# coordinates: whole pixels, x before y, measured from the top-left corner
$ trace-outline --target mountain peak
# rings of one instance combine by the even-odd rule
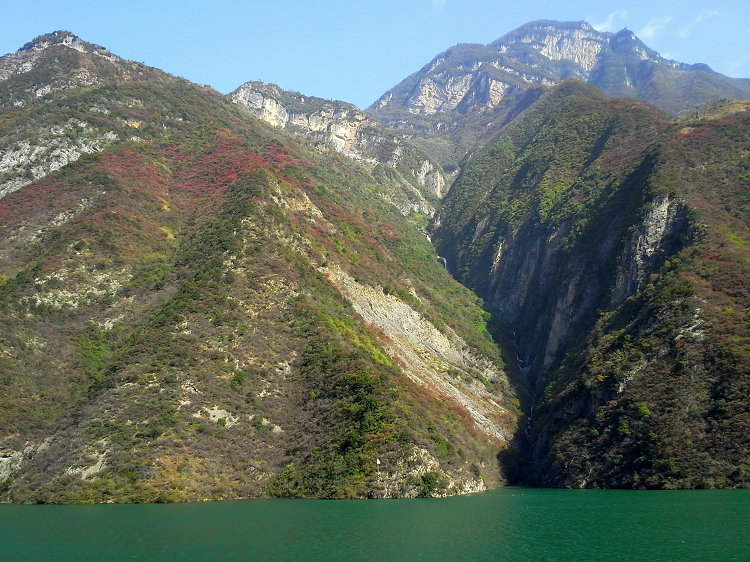
[[[21,107],[35,100],[66,89],[106,83],[137,76],[144,78],[147,73],[150,78],[163,79],[167,76],[157,69],[148,68],[141,64],[123,59],[113,54],[104,47],[84,41],[70,31],[58,30],[38,37],[22,46],[18,51],[0,57],[0,83],[3,83],[3,90],[0,94],[0,107]]]
[[[496,48],[509,43],[521,41],[527,44],[532,37],[537,39],[546,37],[550,35],[565,34],[571,32],[589,34],[603,38],[611,34],[596,31],[591,25],[584,21],[560,21],[543,19],[526,23],[511,31],[489,44],[488,47],[492,48]]]
[[[59,47],[66,47],[83,54],[91,54],[108,60],[112,62],[122,60],[102,46],[90,43],[83,40],[73,33],[65,30],[58,30],[37,37],[31,41],[25,44],[17,51],[4,56],[2,59],[6,59],[6,63],[11,62],[7,59],[15,60],[16,62],[25,61],[21,63],[25,68],[29,66],[29,61],[35,61],[44,56],[45,52],[52,48]],[[0,79],[3,79],[2,72],[0,69]]]
[[[63,45],[82,52],[90,51],[92,47],[103,49],[86,42],[71,32],[63,30],[59,30],[46,34],[37,37],[33,40],[25,44],[18,50],[17,54],[28,53],[35,53],[57,45]]]
[[[521,96],[531,88],[544,88],[570,78],[590,83],[617,97],[634,96],[675,114],[694,106],[721,98],[736,99],[749,96],[746,83],[711,72],[705,65],[690,65],[666,59],[645,44],[627,27],[616,33],[598,31],[586,21],[536,20],[520,26],[487,45],[459,45],[439,55],[430,63],[379,98],[370,109],[373,115],[398,128],[407,117],[412,124],[414,115],[426,116],[439,113],[450,119],[475,111],[495,110],[502,104],[513,104],[512,96]]]

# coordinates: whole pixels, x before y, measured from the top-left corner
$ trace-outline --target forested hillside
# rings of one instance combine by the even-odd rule
[[[706,113],[678,122],[639,101],[610,99],[591,87],[568,81],[546,95],[485,149],[469,160],[433,223],[433,239],[455,276],[485,300],[517,358],[517,376],[525,387],[526,428],[519,437],[520,459],[518,479],[538,485],[589,487],[716,487],[747,485],[748,435],[748,217],[747,209],[749,126],[748,102],[725,103]]]
[[[35,79],[52,86],[38,96],[21,96],[33,73],[19,70],[0,83],[8,103],[2,109],[3,159],[11,183],[25,166],[28,171],[0,200],[0,386],[0,429],[2,498],[19,502],[173,501],[267,496],[340,497],[443,495],[483,489],[501,482],[496,457],[512,434],[518,412],[496,347],[485,329],[486,317],[473,294],[456,283],[442,267],[424,234],[378,194],[387,187],[364,166],[267,126],[217,92],[117,58],[64,32],[41,38],[2,62],[42,68]],[[72,67],[85,81],[66,83]],[[389,322],[400,324],[401,333],[385,332]]]

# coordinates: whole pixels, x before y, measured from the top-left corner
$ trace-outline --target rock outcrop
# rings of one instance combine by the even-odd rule
[[[442,169],[405,140],[387,131],[374,119],[370,118],[353,105],[345,102],[320,99],[282,90],[276,85],[259,82],[247,82],[229,95],[230,99],[246,108],[255,116],[271,124],[294,134],[310,138],[322,148],[330,148],[347,156],[372,166],[385,166],[398,174],[393,179],[400,187],[383,194],[385,198],[392,202],[406,214],[417,213],[432,215],[435,201],[445,195],[449,187]]]

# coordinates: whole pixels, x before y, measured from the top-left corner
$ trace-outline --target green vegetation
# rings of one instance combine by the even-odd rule
[[[747,250],[748,231],[747,181],[740,153],[749,149],[747,106],[740,101],[676,123],[638,102],[607,99],[590,87],[571,82],[554,89],[468,163],[440,210],[440,223],[432,231],[440,255],[451,256],[459,278],[492,305],[489,310],[503,319],[500,335],[520,334],[513,343],[529,374],[517,380],[527,387],[525,410],[535,409],[533,433],[518,439],[536,453],[526,456],[525,478],[532,483],[548,485],[655,488],[746,487],[748,415]],[[654,222],[653,209],[660,204],[670,216],[649,254],[641,249]]]
[[[111,131],[118,136],[107,146],[3,198],[0,204],[0,316],[0,387],[0,444],[11,451],[36,451],[2,488],[2,499],[27,502],[180,501],[273,495],[303,497],[366,497],[378,483],[373,458],[393,470],[420,450],[439,463],[438,480],[413,483],[405,473],[392,475],[403,495],[445,493],[450,480],[476,479],[463,465],[492,466],[500,444],[486,442],[464,410],[412,382],[385,348],[387,336],[361,320],[336,287],[319,272],[324,265],[340,267],[359,282],[394,295],[445,331],[452,330],[499,365],[499,355],[486,330],[487,317],[476,298],[450,278],[423,234],[424,217],[407,220],[378,194],[400,184],[406,169],[384,184],[369,169],[261,124],[217,93],[143,67],[141,78],[116,67],[97,84],[57,91],[20,109],[0,110],[5,142],[55,143],[54,125],[74,119],[86,124],[67,128],[59,136],[75,142]],[[494,388],[498,402],[512,402],[512,392],[501,384]],[[483,475],[491,486],[500,476],[488,469]]]

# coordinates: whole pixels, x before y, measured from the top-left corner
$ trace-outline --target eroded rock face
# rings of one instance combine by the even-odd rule
[[[599,32],[585,22],[580,22],[570,25],[560,25],[555,22],[539,22],[534,24],[530,24],[508,34],[488,45],[502,53],[508,52],[516,48],[519,43],[527,46],[552,61],[569,61],[575,64],[583,74],[591,71],[598,61],[598,56],[611,34]]]
[[[368,118],[353,105],[343,102],[322,100],[318,98],[308,98],[299,94],[283,91],[275,85],[256,82],[247,82],[228,95],[234,102],[244,106],[257,117],[277,127],[289,129],[298,134],[319,136],[330,146],[339,152],[356,159],[375,163],[370,144],[377,144],[378,138],[364,133],[367,126],[372,129],[377,126],[375,121]]]
[[[466,343],[455,333],[443,334],[408,305],[395,297],[356,282],[353,278],[339,268],[324,270],[328,277],[350,301],[357,312],[368,323],[376,326],[389,336],[386,349],[392,357],[404,364],[404,372],[415,382],[438,391],[448,398],[454,399],[465,408],[478,428],[489,437],[502,442],[510,441],[512,427],[497,423],[497,419],[508,418],[508,411],[496,402],[497,398],[471,373],[478,373],[487,381],[501,381],[507,386],[506,376],[488,361],[471,352]]]
[[[82,154],[98,152],[119,139],[118,135],[112,131],[101,133],[94,131],[86,136],[70,137],[64,134],[70,127],[63,130],[52,132],[53,136],[38,144],[33,145],[24,139],[3,148],[0,143],[0,199],[26,185],[49,174],[78,159]]]
[[[298,135],[310,138],[319,143],[322,148],[330,148],[349,157],[370,165],[384,165],[399,172],[407,184],[404,188],[411,192],[405,199],[397,194],[385,194],[385,198],[395,204],[404,214],[421,213],[432,215],[435,207],[424,196],[441,198],[447,193],[448,185],[442,169],[401,139],[385,131],[377,121],[367,116],[352,104],[303,96],[297,93],[284,91],[275,85],[258,82],[247,82],[229,95],[230,99],[246,108],[255,116],[273,125]]]
[[[444,497],[487,491],[487,488],[482,478],[465,469],[461,469],[452,473],[447,473],[427,450],[415,446],[411,455],[400,460],[393,466],[383,466],[378,481],[374,483],[371,493],[372,498],[412,498],[421,496]],[[429,490],[424,483],[429,481],[430,475],[437,481],[442,480],[440,490]]]
[[[517,351],[519,365],[534,372],[545,372],[572,343],[571,338],[580,322],[589,322],[595,307],[616,307],[639,290],[651,274],[657,271],[667,257],[675,253],[684,246],[690,230],[685,205],[677,199],[661,195],[645,205],[642,219],[629,227],[621,217],[614,217],[609,229],[600,233],[592,263],[591,256],[573,254],[565,247],[571,224],[565,222],[553,231],[530,224],[523,225],[514,233],[497,241],[491,261],[482,268],[486,273],[484,281],[474,280],[486,302],[506,324],[513,327],[518,334]],[[474,239],[478,241],[487,225],[481,219],[475,228]],[[604,273],[615,264],[616,272],[612,279]],[[460,264],[463,257],[452,258],[454,264]],[[632,229],[632,234],[622,239],[628,228]]]
[[[618,266],[618,274],[612,294],[612,305],[618,305],[640,289],[650,273],[664,261],[665,257],[673,253],[680,244],[679,239],[688,231],[687,214],[688,210],[684,203],[671,196],[661,196],[654,199],[646,209],[643,219],[634,230],[621,255]]]

